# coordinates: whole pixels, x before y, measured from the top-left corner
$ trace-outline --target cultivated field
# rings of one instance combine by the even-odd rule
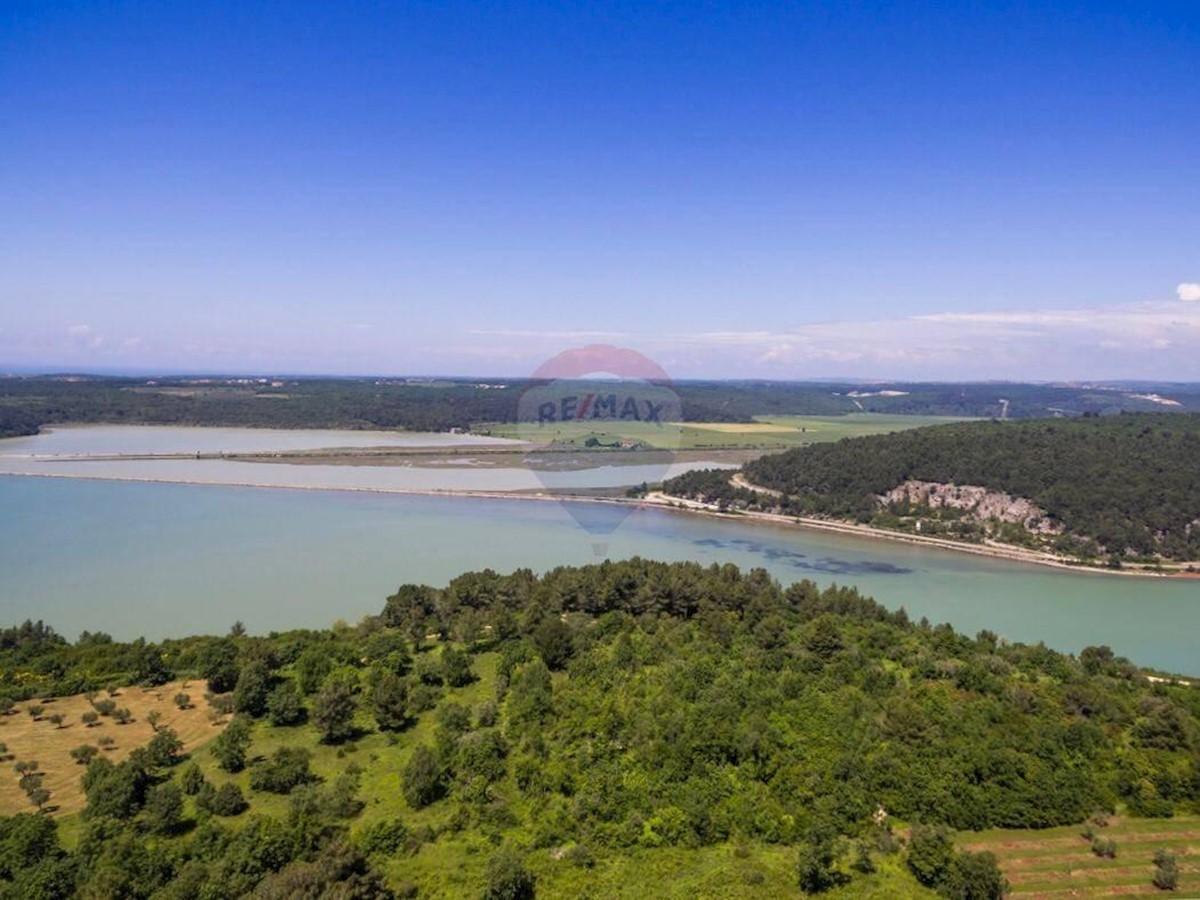
[[[19,761],[36,761],[51,796],[47,809],[56,815],[78,812],[86,804],[79,781],[84,769],[69,756],[72,749],[87,744],[99,747],[101,738],[111,737],[116,743],[103,753],[115,762],[126,757],[134,748],[147,745],[154,733],[146,715],[155,710],[160,714],[159,726],[173,728],[184,743],[185,752],[192,751],[218,735],[223,723],[213,724],[208,717],[209,705],[204,701],[204,682],[175,682],[154,688],[125,687],[115,694],[100,692],[96,700],[111,698],[119,708],[128,708],[133,720],[123,726],[110,717],[102,717],[90,728],[81,721],[82,714],[92,710],[91,703],[82,695],[17,703],[12,715],[0,716],[0,741],[7,745],[7,759],[0,770],[0,814],[7,815],[35,810],[18,784],[20,776],[12,768]],[[172,699],[179,693],[188,693],[194,706],[181,711]],[[41,717],[36,721],[26,710],[35,704],[45,707]],[[61,727],[49,720],[52,715],[63,715]]]
[[[1117,841],[1116,859],[1104,859],[1093,854],[1080,825],[1042,830],[998,830],[962,835],[958,846],[970,850],[987,850],[995,854],[1011,886],[1011,896],[1023,900],[1055,900],[1059,898],[1200,896],[1200,817],[1191,816],[1168,819],[1138,819],[1112,818],[1108,826],[1096,829],[1097,835]],[[1151,884],[1155,869],[1152,860],[1157,849],[1166,849],[1176,855],[1180,872],[1177,891],[1171,895],[1157,889]]]
[[[752,423],[698,422],[659,425],[644,423],[614,424],[584,421],[538,425],[507,423],[477,425],[473,431],[493,436],[583,447],[591,437],[601,445],[618,445],[622,443],[637,443],[668,449],[753,449],[774,450],[839,440],[845,437],[864,436],[965,420],[951,417],[858,413],[842,416],[789,416],[759,417]]]

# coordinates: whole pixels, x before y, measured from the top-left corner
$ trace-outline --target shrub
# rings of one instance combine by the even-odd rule
[[[444,796],[446,788],[444,770],[433,753],[424,745],[418,745],[403,772],[402,779],[402,791],[408,803],[416,810],[429,805]]]
[[[349,676],[333,675],[325,681],[313,704],[312,719],[326,743],[339,743],[352,737],[354,733],[353,720],[356,709],[355,695],[357,686]]]
[[[1179,870],[1176,857],[1173,853],[1163,849],[1158,849],[1154,855],[1155,873],[1153,879],[1153,883],[1156,888],[1167,891],[1175,891],[1178,886]]]
[[[145,810],[148,824],[151,830],[159,834],[169,834],[177,828],[182,818],[183,808],[183,795],[178,786],[172,782],[165,782],[150,789],[147,797]]]
[[[239,815],[247,809],[249,805],[239,787],[235,783],[227,782],[217,789],[211,801],[210,811],[215,815],[227,817]]]
[[[942,828],[918,825],[914,825],[911,832],[907,864],[910,870],[923,885],[933,886],[941,881],[950,865],[954,850],[949,832]]]
[[[447,685],[454,687],[463,687],[473,682],[475,678],[471,665],[471,658],[467,653],[447,647],[442,653],[440,662],[442,676]]]
[[[963,852],[955,854],[945,878],[939,886],[939,892],[951,900],[1003,900],[1007,893],[1009,886],[998,865],[995,856],[988,852]]]
[[[180,761],[184,745],[174,730],[165,727],[156,732],[146,748],[149,763],[155,767],[166,768],[175,765]]]
[[[394,818],[374,823],[364,828],[359,837],[359,843],[363,851],[368,854],[387,855],[395,855],[403,848],[409,835],[408,829],[400,819]]]
[[[191,796],[197,795],[205,783],[207,783],[200,767],[195,763],[191,763],[183,772],[180,779],[182,789],[185,794]]]
[[[486,886],[483,896],[485,900],[531,900],[535,894],[535,877],[524,865],[522,858],[512,848],[505,848],[492,856],[488,861],[486,871]]]
[[[245,766],[246,754],[251,741],[249,724],[237,717],[213,743],[213,753],[222,769],[229,772],[238,772]]]
[[[99,752],[99,748],[89,744],[84,744],[71,750],[70,754],[77,764],[86,766]]]
[[[304,721],[306,712],[300,692],[295,681],[289,678],[282,681],[272,690],[267,700],[267,712],[270,723],[276,726],[289,726],[298,724]]]
[[[311,780],[311,774],[309,769],[310,755],[308,751],[302,748],[290,747],[279,747],[270,760],[255,764],[250,770],[250,787],[255,790],[287,795],[297,786]]]

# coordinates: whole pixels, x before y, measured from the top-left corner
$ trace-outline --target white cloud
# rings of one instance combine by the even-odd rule
[[[1200,302],[1200,283],[1181,283],[1177,288],[1177,293],[1180,300],[1187,302]]]
[[[1176,301],[1051,310],[1004,310],[938,313],[881,319],[817,322],[779,331],[698,332],[632,337],[629,343],[656,359],[672,358],[672,375],[719,373],[776,377],[854,376],[891,379],[998,378],[1045,380],[1114,377],[1144,377],[1186,380],[1197,376],[1194,359],[1200,355],[1200,304],[1181,306]]]

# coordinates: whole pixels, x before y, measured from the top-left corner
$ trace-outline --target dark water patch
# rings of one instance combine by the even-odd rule
[[[887,562],[866,560],[860,561],[850,561],[826,557],[811,563],[793,563],[794,567],[807,569],[824,573],[842,575],[860,575],[869,574],[892,575],[904,575],[911,574],[914,570],[910,568],[895,565]]]

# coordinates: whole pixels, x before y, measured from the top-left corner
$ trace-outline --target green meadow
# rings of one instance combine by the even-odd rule
[[[539,425],[511,423],[484,423],[471,429],[480,434],[586,449],[590,438],[597,450],[626,444],[640,444],[654,448],[688,450],[719,449],[752,449],[775,450],[928,426],[963,421],[955,417],[859,413],[840,416],[781,416],[759,417],[748,423],[708,422],[669,423],[664,425],[632,422],[618,425],[584,421]]]

